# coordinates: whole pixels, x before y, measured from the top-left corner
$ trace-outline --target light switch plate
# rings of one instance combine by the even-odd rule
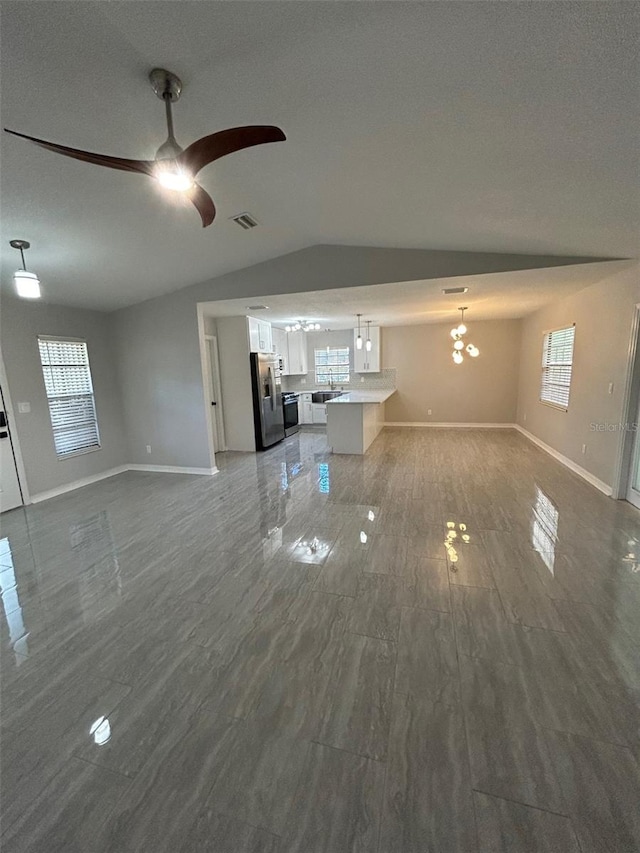
[[[18,405],[18,412],[23,414],[26,413],[30,413],[31,411],[31,407],[30,402],[19,402]]]

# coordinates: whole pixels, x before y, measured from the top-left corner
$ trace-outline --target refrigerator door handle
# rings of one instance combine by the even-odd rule
[[[269,382],[271,401],[271,410],[275,412],[275,388],[273,375],[272,368],[269,366],[268,371]]]

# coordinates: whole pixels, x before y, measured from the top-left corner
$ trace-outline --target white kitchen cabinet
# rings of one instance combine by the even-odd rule
[[[326,404],[321,404],[314,403],[312,406],[312,420],[313,424],[327,424],[327,409]]]
[[[298,408],[299,424],[313,424],[313,413],[312,394],[309,392],[299,393],[298,400]]]
[[[273,353],[273,348],[271,324],[267,321],[261,320],[251,317],[247,317],[249,334],[250,348],[250,352]]]
[[[306,374],[308,370],[307,355],[307,340],[305,331],[296,331],[287,333],[288,349],[288,359],[286,375],[301,375]]]
[[[288,349],[287,334],[285,330],[276,327],[272,327],[272,338],[273,352],[282,358],[284,367],[286,367],[288,360]],[[286,374],[287,370],[283,370],[283,374]]]
[[[359,351],[356,346],[356,341],[358,333],[357,329],[354,329],[354,372],[359,373],[375,373],[380,372],[381,359],[380,358],[381,340],[380,327],[376,326],[371,326],[369,330],[369,336],[371,341],[372,347],[370,351],[366,351],[366,344],[367,334],[366,327],[361,329],[361,333],[363,340],[363,346]]]

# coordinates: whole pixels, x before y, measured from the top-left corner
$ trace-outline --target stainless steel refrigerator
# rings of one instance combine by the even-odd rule
[[[281,383],[281,371],[278,357],[269,354],[251,353],[251,366],[253,397],[255,435],[257,449],[262,450],[276,443],[285,437],[284,419]]]

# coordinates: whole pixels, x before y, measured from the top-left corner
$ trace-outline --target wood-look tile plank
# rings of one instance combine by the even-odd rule
[[[446,850],[452,853],[473,853],[476,849],[472,794],[462,712],[459,707],[424,701],[413,696],[401,696],[397,694],[394,701],[384,805],[380,837],[379,853],[435,853]]]
[[[399,637],[395,689],[398,693],[407,694],[421,701],[456,703],[459,697],[459,676],[452,615],[445,613],[408,608],[403,608]]]
[[[624,747],[559,732],[548,732],[549,744],[569,813],[572,818],[582,853],[602,853],[606,851],[631,851],[640,849],[640,767],[632,752]]]
[[[342,749],[377,760],[384,760],[386,756],[396,656],[395,643],[354,634],[345,634],[332,676],[332,700],[324,715],[317,741],[326,745]]]
[[[106,842],[97,847],[96,837],[108,830],[109,814],[121,797],[126,796],[131,782],[125,777],[73,757],[61,765],[59,772],[53,776],[49,783],[25,808],[18,819],[6,826],[1,845],[4,853],[66,853],[70,851],[93,851],[101,853],[109,848]]]
[[[312,743],[299,783],[297,795],[287,821],[282,846],[282,853],[376,853],[384,780],[384,764],[360,756]]]
[[[186,834],[182,845],[177,849],[177,853],[227,853],[280,853],[280,840],[278,836],[216,812],[212,809],[206,809],[196,819]]]
[[[549,853],[581,853],[570,819],[566,817],[481,793],[475,792],[474,796],[478,834],[478,853]]]
[[[517,642],[516,627],[506,619],[499,593],[495,590],[476,587],[452,586],[451,591],[452,608],[456,630],[457,647],[460,653],[470,657],[478,657],[497,662],[519,664],[521,660]]]

